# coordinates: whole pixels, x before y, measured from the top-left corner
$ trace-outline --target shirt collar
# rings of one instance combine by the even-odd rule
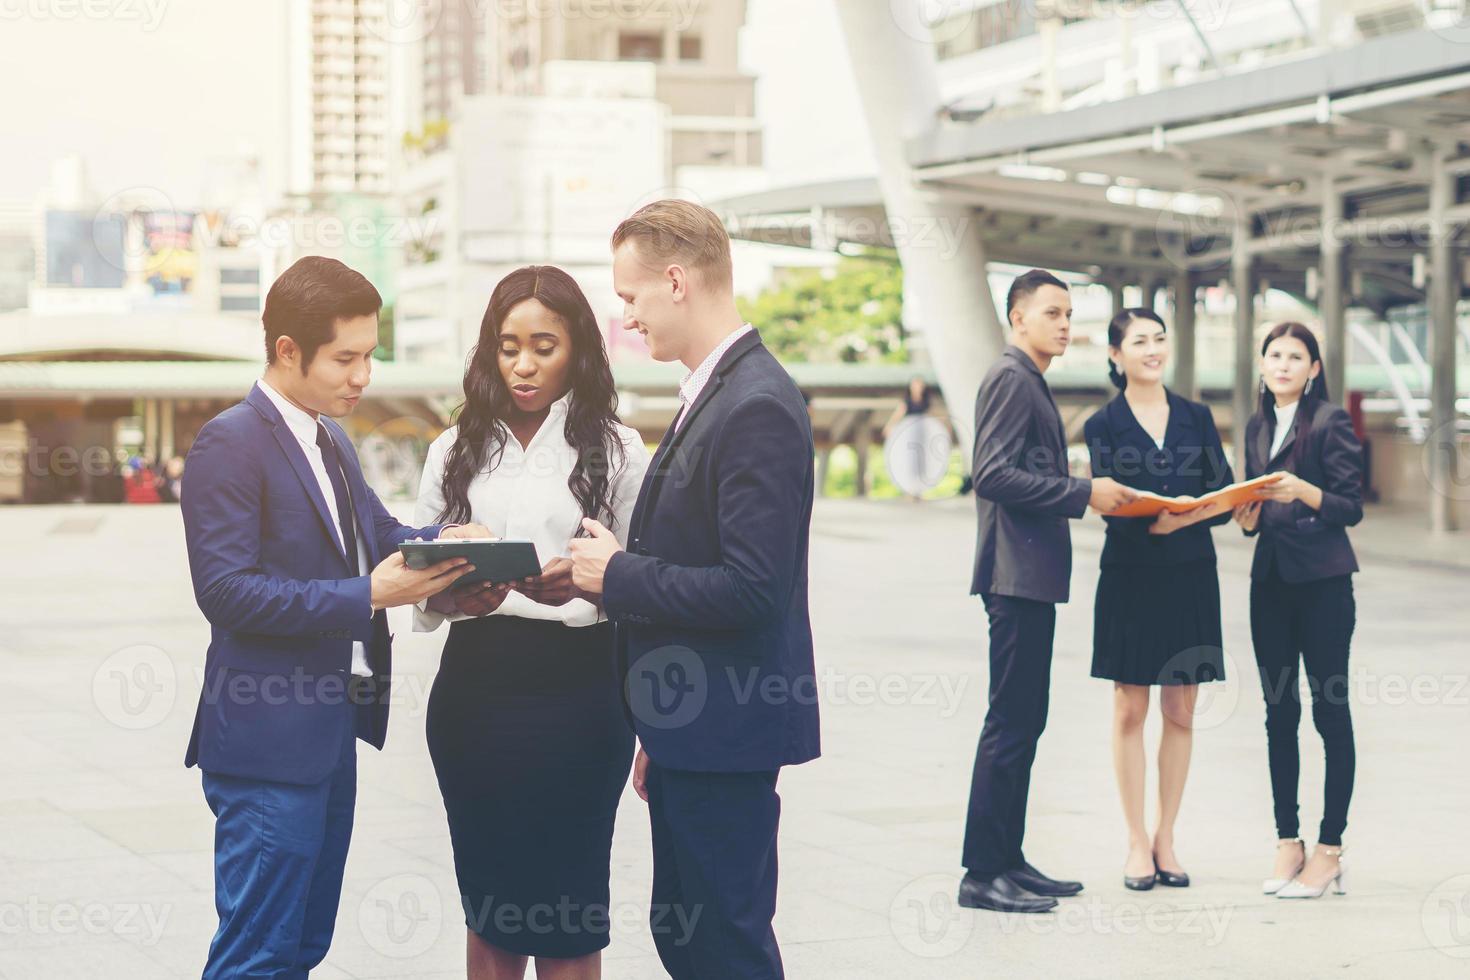
[[[751,324],[746,323],[728,335],[701,363],[694,371],[689,373],[679,383],[681,397],[685,404],[692,405],[707,382],[723,355],[742,337],[754,329]]]
[[[1007,344],[1002,353],[1008,355],[1019,361],[1032,371],[1037,377],[1045,379],[1041,370],[1035,362],[1027,353],[1017,346],[1013,344]]]
[[[257,385],[278,409],[287,425],[295,436],[302,442],[315,445],[317,441],[317,431],[320,425],[319,420],[291,402],[263,379],[258,379]]]

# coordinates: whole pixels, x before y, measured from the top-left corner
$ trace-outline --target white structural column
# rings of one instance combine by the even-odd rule
[[[1347,405],[1347,358],[1346,303],[1344,294],[1346,254],[1340,232],[1343,218],[1343,196],[1329,174],[1324,180],[1321,216],[1322,230],[1320,249],[1321,274],[1318,307],[1325,340],[1324,376],[1331,398],[1343,405]]]
[[[1234,327],[1235,333],[1235,356],[1232,407],[1232,433],[1235,474],[1243,480],[1246,470],[1245,434],[1247,423],[1255,408],[1258,357],[1255,348],[1255,326],[1254,307],[1257,282],[1250,249],[1251,223],[1248,214],[1237,218],[1232,241],[1232,290],[1235,301]]]
[[[1111,301],[1111,308],[1110,317],[1117,316],[1126,306],[1125,281],[1121,272],[1115,274],[1108,282]]]
[[[1177,272],[1172,285],[1171,297],[1173,310],[1169,331],[1172,336],[1173,387],[1178,395],[1193,400],[1198,398],[1196,354],[1196,300],[1195,285],[1188,269]]]
[[[1455,529],[1454,495],[1458,487],[1456,415],[1456,314],[1461,285],[1453,239],[1456,228],[1448,223],[1446,213],[1455,203],[1454,175],[1448,170],[1446,149],[1438,147],[1429,155],[1430,189],[1429,295],[1431,375],[1430,394],[1430,423],[1428,443],[1425,447],[1430,490],[1430,521],[1433,532],[1442,533]]]
[[[923,3],[913,0],[911,11],[904,7],[905,1],[839,0],[837,4],[857,88],[873,143],[887,216],[904,273],[905,309],[920,318],[905,328],[922,333],[946,401],[968,454],[973,436],[973,405],[981,378],[1007,342],[988,282],[986,250],[970,205],[948,202],[915,186],[904,150],[907,140],[935,126],[941,101],[933,44],[919,28]]]

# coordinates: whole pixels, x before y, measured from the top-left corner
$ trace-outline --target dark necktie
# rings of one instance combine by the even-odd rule
[[[356,531],[351,501],[339,455],[333,442],[324,425],[318,422],[316,440],[321,451],[324,464],[335,495],[340,532],[348,567],[353,576],[359,575]]]

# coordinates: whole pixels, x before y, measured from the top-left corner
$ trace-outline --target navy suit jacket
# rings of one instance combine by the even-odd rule
[[[615,623],[626,706],[644,750],[661,767],[698,771],[766,771],[812,759],[819,754],[818,714],[808,599],[808,545],[814,490],[814,447],[807,408],[794,382],[753,332],[738,339],[725,354],[676,433],[671,425],[647,472],[629,528],[627,550],[614,555],[605,572],[604,606]]]
[[[1235,482],[1209,407],[1166,391],[1169,410],[1162,451],[1137,420],[1122,393],[1089,418],[1083,427],[1094,477],[1110,477],[1127,486],[1165,496],[1201,496]],[[1230,512],[1162,536],[1148,533],[1154,518],[1106,517],[1106,541],[1101,556],[1101,565],[1170,565],[1217,558],[1210,528],[1230,521]]]
[[[1285,440],[1275,454],[1269,453],[1274,434],[1274,417],[1269,423],[1258,410],[1246,427],[1247,477],[1285,470],[1322,489],[1322,504],[1317,512],[1301,501],[1287,503],[1263,501],[1256,529],[1259,537],[1252,563],[1252,577],[1264,577],[1274,563],[1283,581],[1297,583],[1354,573],[1360,569],[1345,528],[1358,524],[1362,518],[1363,452],[1347,410],[1327,402],[1301,403]]]
[[[338,448],[369,566],[352,578],[324,497],[299,443],[268,396],[256,385],[245,399],[205,424],[188,453],[182,484],[181,506],[195,598],[211,627],[203,686],[185,762],[212,773],[296,784],[312,784],[327,776],[353,732],[381,749],[387,726],[391,644],[385,611],[371,612],[370,570],[401,542],[413,537],[436,538],[441,526],[414,529],[401,524],[389,514],[365,482],[351,440],[333,419],[321,417]],[[364,642],[380,695],[372,706],[355,711],[346,699],[353,641]]]
[[[1070,476],[1063,423],[1042,372],[1025,352],[1009,344],[986,374],[978,390],[972,472],[977,512],[977,537],[971,594],[999,594],[1049,603],[1068,601],[1072,556],[1069,520],[1084,517],[1091,493],[1091,482]]]

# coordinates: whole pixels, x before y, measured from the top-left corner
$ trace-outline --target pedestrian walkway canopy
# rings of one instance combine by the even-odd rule
[[[1254,297],[1267,283],[1316,305],[1322,320],[1330,391],[1341,393],[1346,379],[1346,307],[1356,303],[1382,316],[1396,307],[1427,302],[1430,313],[1430,414],[1427,431],[1435,466],[1454,466],[1456,305],[1464,287],[1458,239],[1470,210],[1460,191],[1470,160],[1461,145],[1470,140],[1470,22],[1454,28],[1405,32],[1099,105],[1046,114],[957,122],[936,109],[933,125],[904,146],[910,179],[920,191],[968,208],[968,228],[946,228],[887,212],[878,180],[854,179],[742,196],[720,201],[733,235],[741,239],[814,248],[865,246],[942,248],[960,235],[979,233],[987,260],[1080,273],[1112,286],[1119,306],[1124,284],[1172,288],[1175,299],[1176,386],[1194,394],[1193,297],[1198,286],[1228,280],[1236,297]],[[1255,380],[1254,304],[1237,302],[1233,417],[1249,414]]]

